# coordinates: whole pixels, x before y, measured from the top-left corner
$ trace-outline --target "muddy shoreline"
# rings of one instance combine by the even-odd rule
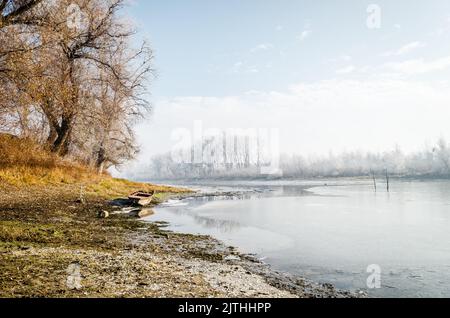
[[[121,196],[134,190],[128,186],[113,193],[110,184],[101,185],[100,190],[107,189],[106,195],[99,195],[99,184],[92,184],[92,191],[86,191],[84,203],[79,201],[80,185],[73,185],[4,189],[0,193],[0,298],[38,297],[43,298],[124,298],[137,298],[184,297],[205,298],[213,297],[234,298],[360,297],[364,295],[336,290],[332,285],[321,285],[296,277],[274,271],[251,255],[240,255],[235,248],[226,246],[212,237],[177,233],[166,231],[167,224],[145,222],[125,214],[113,214],[115,209],[108,198]],[[172,199],[200,195],[191,193],[173,194],[169,188],[157,198],[157,204]],[[112,213],[106,218],[97,217],[102,210]],[[78,279],[80,284],[70,285],[74,280]]]
[[[217,254],[221,256],[223,260],[215,260],[228,265],[237,266],[244,268],[247,274],[257,275],[261,277],[271,286],[291,294],[295,297],[306,298],[366,298],[367,294],[362,291],[352,291],[340,290],[336,288],[331,284],[321,284],[304,278],[300,276],[273,270],[270,265],[263,262],[254,254],[245,254],[238,252],[236,247],[227,246],[223,243],[213,237],[205,236],[198,236],[209,241],[208,247],[203,249],[205,254]],[[251,190],[247,191],[219,191],[207,193],[197,192],[171,196],[154,207],[171,200],[183,200],[193,198],[223,198],[240,197],[248,195],[257,195],[262,193],[258,190]],[[168,222],[157,222],[153,223],[163,229],[170,225]],[[313,186],[305,186],[302,191],[310,193],[309,190]],[[170,231],[164,231],[167,233],[174,233]]]

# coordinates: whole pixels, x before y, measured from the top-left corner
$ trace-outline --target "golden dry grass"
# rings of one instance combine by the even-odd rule
[[[99,176],[92,170],[74,162],[62,159],[46,150],[31,140],[18,138],[10,135],[0,134],[0,180],[3,185],[14,186],[26,186],[56,184],[62,183],[66,184],[70,184],[86,180],[90,180],[95,181]]]
[[[3,167],[21,165],[32,167],[40,167],[51,168],[56,166],[58,162],[58,158],[54,155],[46,151],[36,143],[28,139],[21,139],[9,134],[0,134],[0,163]]]
[[[104,198],[106,199],[125,196],[133,192],[138,191],[156,191],[156,199],[163,199],[165,194],[170,193],[181,193],[190,192],[190,190],[171,187],[154,185],[145,183],[139,183],[121,179],[117,179],[107,176],[103,176],[98,182],[88,183],[86,187],[86,191],[88,195]]]
[[[47,151],[31,140],[22,139],[9,135],[0,133],[0,189],[3,188],[46,187],[57,187],[61,185],[66,185],[79,186],[83,188],[86,194],[103,198],[111,198],[126,195],[135,191],[154,191],[158,193],[175,193],[186,192],[186,190],[169,187],[165,187],[113,178],[107,174],[99,174],[95,170],[72,161],[63,159]]]

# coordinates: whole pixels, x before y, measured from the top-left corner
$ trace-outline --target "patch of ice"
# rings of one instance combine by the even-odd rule
[[[168,200],[168,201],[160,205],[168,207],[171,207],[186,206],[189,204],[186,202],[184,202],[180,200]]]

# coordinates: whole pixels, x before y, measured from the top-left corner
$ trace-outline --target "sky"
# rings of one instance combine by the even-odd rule
[[[310,1],[304,0],[132,0],[125,12],[136,26],[139,39],[149,40],[155,52],[154,66],[158,74],[150,87],[153,114],[136,128],[142,151],[138,161],[144,162],[155,154],[170,151],[175,142],[172,135],[177,128],[193,129],[195,121],[201,121],[204,128],[274,128],[279,130],[281,151],[308,155],[347,151],[386,151],[398,146],[406,152],[420,150],[441,137],[450,138],[450,0],[387,0],[383,1],[335,0]]]

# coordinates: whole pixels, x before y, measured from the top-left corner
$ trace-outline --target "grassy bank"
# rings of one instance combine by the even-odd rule
[[[193,297],[292,297],[290,293],[270,286],[262,276],[250,273],[245,267],[234,264],[224,264],[224,258],[237,253],[232,249],[223,246],[210,237],[171,233],[164,230],[165,224],[144,223],[139,220],[118,214],[105,219],[96,218],[99,211],[112,210],[108,200],[137,189],[145,188],[160,191],[159,199],[172,195],[177,195],[185,190],[141,184],[104,177],[98,182],[84,183],[88,190],[84,204],[79,202],[79,184],[54,184],[43,187],[34,186],[20,187],[3,187],[0,196],[0,297]],[[74,265],[79,269],[81,287],[73,289],[67,283]]]
[[[0,135],[0,297],[231,297],[235,298],[266,297],[353,297],[348,293],[336,291],[333,287],[314,284],[300,278],[278,274],[251,258],[241,255],[233,248],[225,246],[211,237],[174,233],[164,230],[166,224],[143,222],[126,214],[113,213],[107,218],[97,218],[98,214],[103,211],[114,212],[116,208],[110,204],[112,200],[126,197],[129,193],[139,190],[156,191],[155,205],[172,196],[189,195],[189,190],[127,181],[99,174],[82,165],[58,158],[37,147],[31,142]]]
[[[155,205],[171,196],[188,192],[188,190],[127,181],[96,172],[79,164],[59,158],[35,145],[32,141],[23,140],[0,134],[0,297],[216,297],[223,296],[238,297],[285,296],[290,294],[269,286],[261,276],[249,274],[243,267],[223,264],[224,257],[234,255],[234,251],[221,245],[210,237],[177,234],[164,231],[164,224],[145,223],[123,214],[114,214],[105,219],[97,218],[100,211],[112,211],[111,200],[125,197],[136,190],[157,191]],[[74,277],[79,280],[80,286],[70,284]]]
[[[101,175],[86,167],[54,156],[27,140],[20,140],[10,136],[0,135],[0,297],[72,297],[157,296],[162,294],[185,296],[192,292],[205,296],[210,293],[191,288],[192,282],[174,269],[172,264],[166,264],[160,259],[155,259],[157,244],[141,244],[138,239],[143,233],[147,238],[166,239],[167,235],[157,225],[147,224],[122,216],[100,219],[96,217],[99,211],[111,210],[110,200],[123,197],[136,190],[157,191],[156,201],[160,201],[171,195],[186,192],[187,190],[115,179],[108,175]],[[68,288],[66,283],[68,275],[67,270],[71,264],[81,264],[84,288],[77,290]],[[175,282],[162,291],[154,286]]]
[[[42,188],[32,186],[25,189],[3,190],[0,197],[0,297],[133,297],[170,295],[187,296],[193,293],[206,296],[209,292],[191,287],[190,279],[183,277],[181,270],[174,268],[175,264],[168,263],[155,255],[161,255],[161,247],[150,242],[151,239],[160,240],[167,240],[167,234],[157,226],[152,224],[144,224],[136,220],[120,216],[103,219],[95,218],[99,211],[112,209],[105,199],[110,193],[126,193],[131,190],[140,188],[144,185],[109,178],[98,183],[93,183],[88,186],[95,189],[87,194],[85,204],[78,203],[78,184],[53,185]],[[79,290],[70,289],[66,284],[68,275],[67,270],[71,264],[80,264],[83,288]],[[148,188],[171,191],[161,193],[167,195],[178,189],[154,187],[147,185]],[[154,286],[165,286],[153,291]],[[147,237],[147,242],[141,241],[141,237]]]

